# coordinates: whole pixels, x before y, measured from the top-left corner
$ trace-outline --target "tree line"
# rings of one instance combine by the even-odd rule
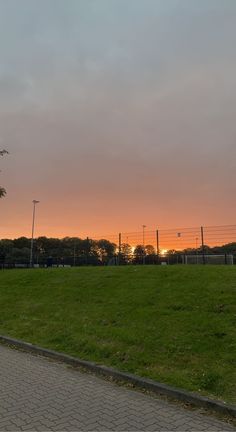
[[[54,238],[50,238],[42,236],[34,239],[34,254],[33,252],[34,263],[41,266],[48,265],[94,265],[137,264],[155,264],[163,260],[168,256],[169,263],[181,262],[181,256],[184,254],[191,254],[202,253],[202,249],[185,249],[181,251],[171,250],[167,251],[166,256],[158,256],[155,248],[151,245],[144,246],[139,244],[134,247],[127,243],[122,243],[119,249],[118,245],[106,239],[94,240],[89,238],[83,239],[76,237],[66,237],[62,239]],[[29,265],[31,239],[26,237],[20,237],[15,239],[4,239],[0,240],[0,265]],[[222,246],[211,248],[205,244],[204,251],[207,254],[221,254],[232,253],[236,255],[236,243],[230,243]]]
[[[33,258],[34,264],[45,265],[77,265],[90,265],[123,264],[132,262],[137,263],[142,260],[144,256],[151,262],[156,255],[155,249],[151,244],[144,247],[138,244],[134,249],[127,243],[123,243],[119,249],[118,245],[106,239],[94,240],[89,238],[83,239],[76,237],[66,237],[62,239],[54,238],[50,238],[42,236],[34,239]],[[14,239],[4,239],[0,240],[0,263],[9,265],[18,264],[22,264],[26,265],[29,263],[31,239],[26,237],[21,237]]]

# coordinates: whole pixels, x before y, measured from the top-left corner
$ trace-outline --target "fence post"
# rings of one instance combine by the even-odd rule
[[[121,233],[119,233],[119,244],[118,259],[118,265],[120,265],[121,251]]]
[[[159,255],[160,251],[159,244],[159,231],[157,228],[156,233],[156,242],[157,258],[157,262],[159,265]]]
[[[203,263],[205,266],[206,262],[205,257],[205,253],[204,238],[204,229],[202,225],[201,228],[201,237],[202,247]]]

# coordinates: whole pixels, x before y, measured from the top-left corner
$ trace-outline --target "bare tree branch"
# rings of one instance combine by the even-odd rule
[[[0,198],[4,197],[6,194],[6,190],[4,188],[0,187]]]
[[[6,194],[6,190],[2,187],[0,185],[0,198],[4,197]],[[8,154],[8,151],[4,149],[2,150],[0,150],[0,156],[5,156],[3,155]]]
[[[10,154],[9,153],[7,150],[3,149],[4,150],[0,150],[0,156],[2,156],[6,154]]]

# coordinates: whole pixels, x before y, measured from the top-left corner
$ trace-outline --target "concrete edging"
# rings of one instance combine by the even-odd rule
[[[40,347],[36,345],[12,338],[6,336],[0,335],[0,343],[23,349],[23,350],[38,354],[45,357],[51,358],[75,367],[81,367],[98,374],[113,378],[116,380],[132,384],[137,387],[143,389],[156,393],[156,394],[170,397],[174,399],[223,414],[232,416],[236,418],[236,406],[227,404],[217,400],[213,400],[206,397],[161,383],[147,378],[143,378],[129,373],[124,372],[102,365],[96,363],[83,360],[58,352]]]

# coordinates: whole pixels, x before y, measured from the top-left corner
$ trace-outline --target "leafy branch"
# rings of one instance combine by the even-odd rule
[[[6,195],[6,191],[5,188],[4,188],[0,186],[0,198],[4,197]],[[3,156],[9,153],[7,150],[3,149],[4,150],[0,150],[0,156]]]

